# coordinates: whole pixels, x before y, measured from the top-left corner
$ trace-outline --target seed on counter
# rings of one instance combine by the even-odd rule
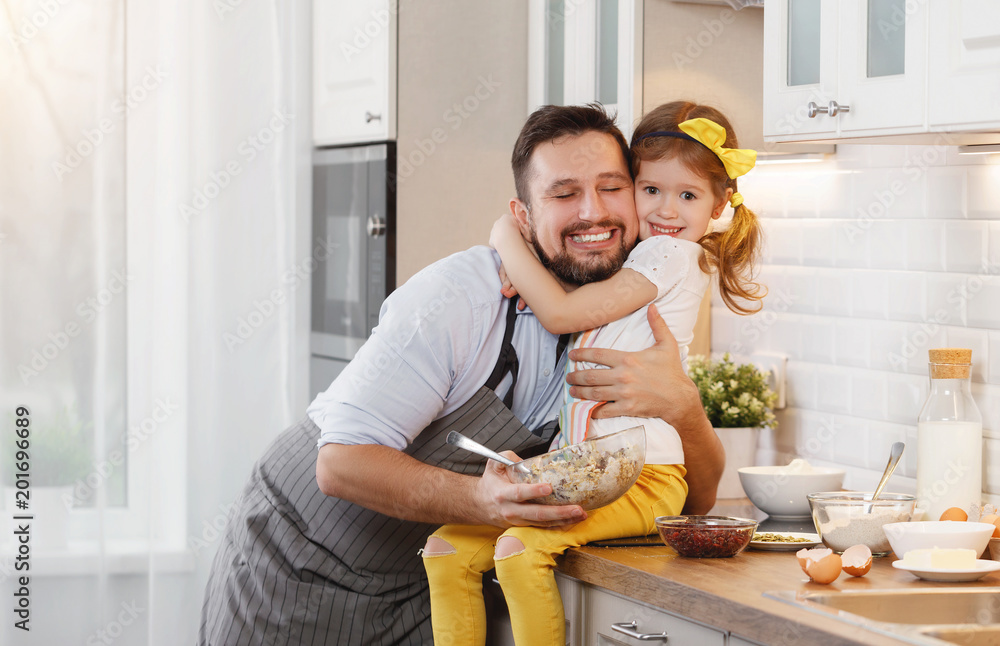
[[[796,537],[775,533],[755,533],[751,541],[758,542],[794,543],[805,542],[812,542],[809,538],[801,537]]]

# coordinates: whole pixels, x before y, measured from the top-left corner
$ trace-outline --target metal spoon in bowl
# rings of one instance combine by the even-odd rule
[[[876,500],[882,491],[891,475],[894,471],[899,461],[904,448],[904,442],[894,442],[891,447],[889,460],[882,476],[875,490],[871,499],[872,503]],[[866,506],[866,513],[871,513],[875,504],[870,504]]]
[[[522,463],[511,460],[472,440],[456,431],[450,431],[446,439],[447,443],[491,459],[513,468],[525,474],[530,474],[530,471]]]

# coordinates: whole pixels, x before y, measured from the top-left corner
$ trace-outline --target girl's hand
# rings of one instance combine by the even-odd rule
[[[511,298],[519,292],[514,288],[507,275],[502,262],[499,271],[499,276],[502,284],[501,289],[501,293],[507,298]]]
[[[495,222],[492,229],[490,239],[490,246],[497,250],[499,245],[512,239],[511,235],[521,239],[521,234],[516,222],[511,214],[507,213],[499,217]]]

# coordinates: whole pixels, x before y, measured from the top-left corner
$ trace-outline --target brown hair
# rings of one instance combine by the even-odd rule
[[[661,105],[644,116],[633,135],[631,169],[633,176],[637,175],[641,161],[647,161],[677,158],[694,172],[709,181],[716,199],[722,199],[728,187],[737,192],[737,180],[729,177],[720,159],[708,147],[689,140],[671,137],[648,137],[639,141],[644,134],[659,131],[681,132],[677,125],[686,120],[702,117],[719,124],[726,130],[725,148],[737,148],[739,143],[728,119],[715,108],[690,102],[678,101]],[[702,271],[718,273],[720,295],[729,309],[737,314],[750,314],[760,311],[767,289],[753,280],[763,240],[762,228],[756,215],[744,203],[734,208],[732,221],[726,230],[707,233],[698,242],[706,252],[699,261]],[[737,298],[752,302],[749,307],[740,303]]]
[[[615,138],[621,150],[626,169],[629,165],[629,147],[624,137],[614,122],[616,115],[609,115],[599,103],[592,103],[587,105],[565,106],[546,105],[533,112],[526,121],[515,144],[511,160],[517,197],[526,205],[530,205],[529,184],[531,173],[531,158],[535,148],[539,145],[569,135],[577,136],[592,131],[608,134]]]

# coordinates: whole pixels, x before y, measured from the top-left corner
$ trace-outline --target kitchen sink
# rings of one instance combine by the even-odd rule
[[[1000,587],[978,587],[972,588],[811,592],[795,591],[766,592],[765,596],[773,598],[902,640],[914,644],[941,644],[1000,645]]]
[[[1000,624],[1000,588],[989,591],[978,589],[922,590],[885,592],[881,591],[849,591],[829,593],[807,593],[800,596],[808,602],[882,622],[908,624]]]
[[[924,629],[921,633],[950,643],[971,646],[995,646],[1000,643],[1000,626],[971,626],[967,627],[958,627],[946,629]]]

